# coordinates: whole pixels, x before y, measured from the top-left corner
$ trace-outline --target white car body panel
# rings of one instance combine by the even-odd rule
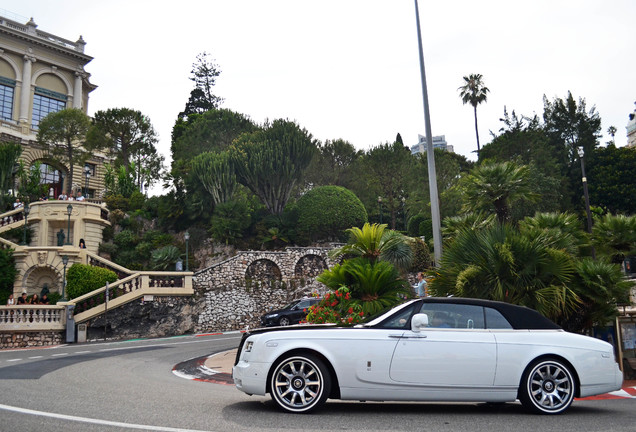
[[[246,340],[233,371],[233,378],[238,389],[249,394],[265,395],[268,391],[267,384],[268,374],[279,358],[298,351],[319,353],[335,372],[340,398],[345,400],[446,401],[503,402],[516,400],[523,373],[534,360],[545,356],[560,358],[572,366],[582,397],[621,389],[622,374],[615,360],[612,345],[590,337],[555,330],[426,329],[421,331],[372,328],[316,328],[301,326],[252,334]],[[253,343],[249,352],[244,347],[249,343]]]

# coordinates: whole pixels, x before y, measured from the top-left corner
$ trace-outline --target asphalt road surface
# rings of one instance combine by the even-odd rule
[[[200,363],[211,355],[236,348],[240,339],[239,333],[106,343],[96,343],[41,349],[0,351],[0,432],[115,431],[321,431],[380,431],[505,432],[534,430],[549,431],[636,431],[636,399],[577,400],[566,414],[557,416],[528,415],[518,403],[491,406],[484,404],[382,403],[369,403],[329,401],[324,409],[315,414],[304,415],[281,413],[268,397],[248,396],[233,388],[202,375],[201,380],[191,379],[189,365]]]

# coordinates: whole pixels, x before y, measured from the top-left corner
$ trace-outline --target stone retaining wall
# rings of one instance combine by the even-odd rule
[[[65,332],[55,331],[45,332],[47,331],[40,331],[38,332],[12,332],[0,333],[0,349],[22,348],[31,347],[57,345],[64,343],[65,339]]]
[[[314,292],[322,293],[325,289],[322,284],[315,282],[315,277],[333,264],[326,253],[332,248],[288,248],[280,252],[249,251],[240,253],[235,257],[195,273],[193,279],[193,288],[205,301],[205,307],[198,320],[195,332],[237,330],[260,326],[260,316],[272,309],[279,308],[294,299],[310,295]]]

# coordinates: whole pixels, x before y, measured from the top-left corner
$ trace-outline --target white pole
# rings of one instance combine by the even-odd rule
[[[438,192],[431,127],[427,88],[424,61],[419,14],[418,1],[415,0],[415,6],[420,65],[424,113],[425,127],[427,146],[427,156],[430,198],[431,202],[432,226],[434,245],[435,266],[439,266],[441,262],[442,251],[441,230],[440,213]]]

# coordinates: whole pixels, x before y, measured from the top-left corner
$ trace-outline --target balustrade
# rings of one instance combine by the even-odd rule
[[[17,329],[15,328],[32,329],[54,328],[56,327],[63,328],[65,325],[65,314],[63,306],[51,306],[44,305],[40,306],[0,306],[0,330]]]

